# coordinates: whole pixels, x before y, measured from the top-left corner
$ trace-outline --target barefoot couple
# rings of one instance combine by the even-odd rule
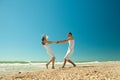
[[[50,41],[47,41],[48,37],[49,36],[43,36],[42,39],[42,44],[45,48],[47,52],[50,56],[51,57],[50,61],[46,64],[46,68],[48,69],[48,65],[52,62],[52,69],[56,68],[54,67],[55,57],[51,49],[48,45],[48,44],[52,44],[57,43],[55,44],[68,42],[69,44],[68,50],[64,58],[64,62],[62,68],[64,68],[66,63],[67,62],[71,63],[74,67],[76,66],[69,58],[72,53],[73,53],[74,47],[74,37],[73,39],[72,34],[70,31],[68,34],[68,38],[64,40],[54,42]]]

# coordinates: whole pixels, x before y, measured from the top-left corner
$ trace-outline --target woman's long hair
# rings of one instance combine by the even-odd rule
[[[42,43],[41,41],[42,45],[46,45],[45,44],[43,41],[46,40],[46,36],[43,36],[42,38]]]

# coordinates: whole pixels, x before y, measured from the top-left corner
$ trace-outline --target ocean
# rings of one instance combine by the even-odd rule
[[[45,65],[46,63],[46,61],[42,62],[38,61],[0,61],[0,74],[8,73],[12,73],[27,72],[38,71],[47,70]],[[83,62],[79,61],[81,62],[77,61],[79,62],[75,62],[77,66],[88,66],[92,64],[97,64],[102,62],[97,61],[87,62]],[[57,69],[62,66],[63,62],[55,62],[55,68]],[[68,63],[67,62],[66,67],[72,67],[72,65]],[[51,69],[51,65],[49,65],[49,69]],[[114,62],[112,61],[107,61],[110,62]]]

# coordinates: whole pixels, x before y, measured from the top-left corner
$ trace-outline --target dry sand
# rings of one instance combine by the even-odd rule
[[[91,66],[79,66],[79,65],[76,67],[67,67],[63,69],[59,68],[61,69],[52,69],[54,70],[50,69],[41,71],[40,69],[40,71],[28,72],[19,72],[16,74],[0,74],[0,80],[120,80],[120,62],[101,62],[103,63],[91,64],[89,65]]]

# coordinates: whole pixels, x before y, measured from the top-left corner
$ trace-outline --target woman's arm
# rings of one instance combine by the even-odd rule
[[[55,44],[57,42],[53,41],[48,41],[45,43],[51,44]]]

